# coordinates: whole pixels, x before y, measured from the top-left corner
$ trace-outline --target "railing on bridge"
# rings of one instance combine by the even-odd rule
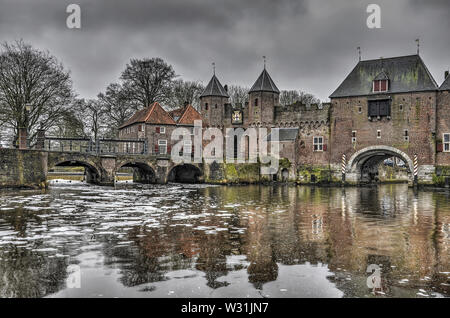
[[[94,140],[87,138],[50,137],[46,136],[43,143],[43,149],[48,151],[65,152],[73,152],[95,154],[149,154],[147,140],[139,139],[140,140],[132,139],[100,139]]]

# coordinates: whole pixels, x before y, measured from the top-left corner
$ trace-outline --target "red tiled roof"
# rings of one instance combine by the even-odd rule
[[[177,122],[177,124],[184,125],[194,125],[194,121],[197,120],[202,120],[202,116],[201,115],[192,105],[188,105],[184,110],[183,114],[181,116]]]
[[[136,112],[133,116],[118,128],[120,129],[133,124],[138,123],[163,124],[161,125],[176,125],[176,123],[170,115],[162,108],[158,102],[155,102],[148,107]]]

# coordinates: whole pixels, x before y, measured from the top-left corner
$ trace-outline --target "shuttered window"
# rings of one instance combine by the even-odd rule
[[[373,92],[384,92],[388,91],[388,80],[374,80],[373,83]]]
[[[376,100],[374,101],[369,101],[368,110],[368,116],[371,117],[376,117],[380,116],[381,117],[386,116],[390,116],[391,114],[391,104],[390,100]]]

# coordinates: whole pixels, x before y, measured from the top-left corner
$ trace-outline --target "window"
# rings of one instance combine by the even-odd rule
[[[257,97],[254,101],[254,106],[258,106],[258,100]]]
[[[314,151],[323,151],[323,137],[319,136],[315,137],[314,136],[313,141]]]
[[[368,114],[368,118],[375,117],[389,117],[391,114],[391,102],[388,98],[387,100],[373,100],[369,101]]]
[[[205,103],[205,110],[208,110],[208,103]]]
[[[215,106],[216,110],[218,106],[216,103]]]
[[[356,135],[357,131],[352,131],[352,143],[356,143]]]
[[[160,127],[160,132],[161,134],[165,134],[165,127]]]
[[[443,151],[446,152],[450,152],[450,133],[444,133],[443,136]]]
[[[400,104],[399,106],[399,110],[402,111],[403,111],[403,104]]]
[[[144,132],[145,130],[145,126],[142,124],[141,123],[138,127],[138,131],[140,132]]]
[[[377,138],[380,139],[381,137],[381,130],[377,130]]]
[[[404,141],[409,141],[409,134],[408,130],[405,129],[404,132]]]
[[[358,113],[362,113],[362,108],[360,105],[358,108]]]
[[[373,83],[373,92],[384,92],[388,91],[388,80],[374,80]]]
[[[166,154],[167,152],[167,140],[158,140],[158,146],[159,154]]]

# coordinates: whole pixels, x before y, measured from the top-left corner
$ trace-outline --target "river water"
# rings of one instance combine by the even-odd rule
[[[54,184],[48,191],[0,191],[0,297],[446,297],[450,296],[450,192],[414,191],[405,185],[386,185],[368,188],[324,188],[281,186],[223,186],[171,184],[167,185],[122,185],[117,189],[80,184]]]

